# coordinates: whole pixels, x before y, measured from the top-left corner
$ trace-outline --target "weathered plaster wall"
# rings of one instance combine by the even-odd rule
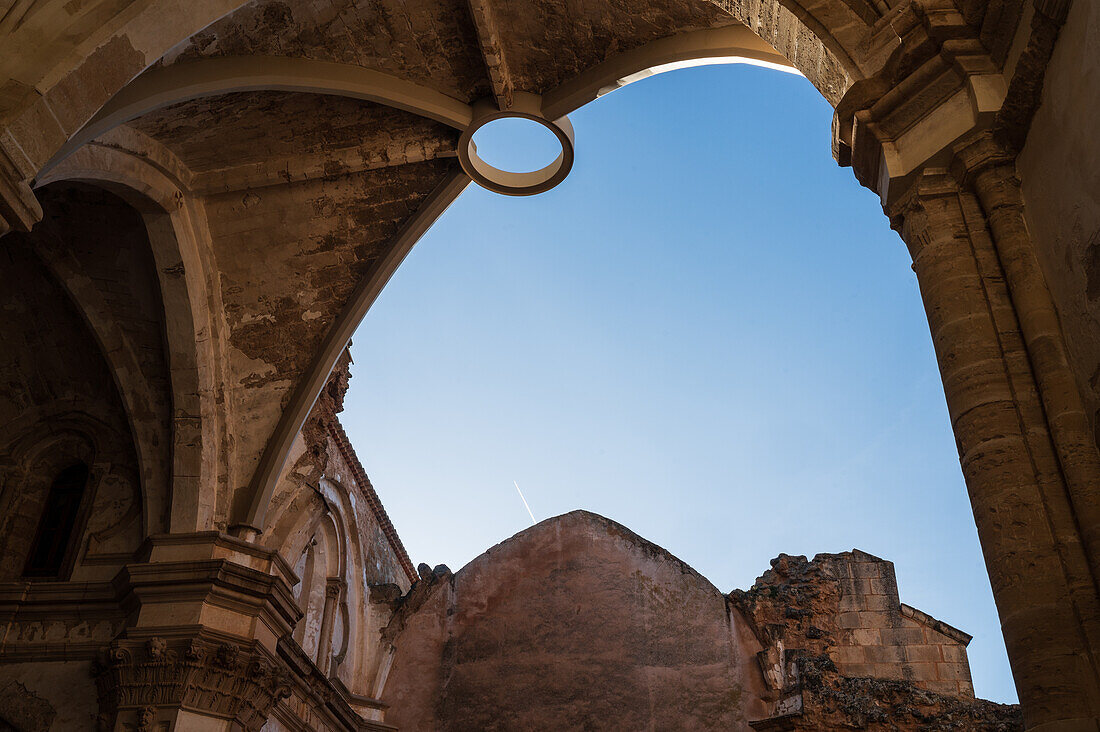
[[[456,163],[446,159],[358,173],[331,180],[319,180],[208,197],[206,210],[218,268],[221,274],[221,296],[228,328],[227,396],[230,402],[230,486],[245,487],[300,375],[311,363],[326,332],[344,306],[355,285],[367,275],[401,225]]]
[[[1100,118],[1100,7],[1094,1],[1078,0],[1074,1],[1046,72],[1041,105],[1036,115],[1024,149],[1017,162],[1025,198],[1027,220],[1061,320],[1072,365],[1097,441],[1100,446],[1100,141],[1096,120]]]
[[[671,555],[619,525],[593,514],[579,511],[544,522],[489,550],[458,573],[435,584],[432,595],[402,630],[383,700],[391,704],[386,721],[406,730],[513,729],[727,729],[744,727],[746,718],[764,717],[763,687],[754,656],[759,647],[737,613],[728,611],[724,596],[704,578]]]

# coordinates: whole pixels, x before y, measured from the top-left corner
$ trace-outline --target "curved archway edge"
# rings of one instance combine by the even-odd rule
[[[165,314],[165,333],[172,390],[172,463],[167,522],[159,531],[198,531],[211,529],[216,521],[217,449],[221,421],[215,403],[217,338],[201,337],[201,333],[218,332],[203,301],[208,297],[207,265],[200,227],[194,222],[194,212],[186,205],[183,185],[149,161],[149,156],[131,154],[116,146],[93,145],[82,148],[50,170],[38,185],[67,181],[86,182],[107,188],[142,213],[159,278],[159,287]],[[105,353],[129,354],[114,341],[104,342]]]

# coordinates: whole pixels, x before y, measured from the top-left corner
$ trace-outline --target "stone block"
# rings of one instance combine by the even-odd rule
[[[968,696],[972,694],[968,694],[958,683],[953,681],[931,680],[921,682],[921,687],[931,691],[943,694],[955,696]]]
[[[882,643],[886,645],[902,645],[906,646],[923,645],[925,641],[923,630],[919,628],[882,628],[881,633]],[[938,661],[939,655],[937,650],[937,659]]]
[[[881,645],[883,641],[880,635],[881,630],[873,628],[860,628],[852,630],[852,640],[854,644],[861,646],[874,646]]]
[[[968,660],[966,647],[958,644],[951,643],[949,644],[941,644],[940,649],[945,662],[968,665]]]
[[[937,665],[937,675],[941,680],[962,681],[970,682],[971,678],[970,672],[968,667],[960,664],[952,663],[941,663]]]
[[[892,575],[878,578],[871,578],[867,580],[870,594],[887,596],[895,600],[898,598],[898,591],[896,583]]]
[[[866,646],[866,654],[868,659],[874,663],[901,664],[906,663],[906,657],[903,648],[896,646],[880,646]]]
[[[921,645],[909,645],[904,648],[905,655],[908,662],[916,662],[939,663],[943,661],[939,645]]]
[[[888,577],[893,579],[894,575],[893,567],[890,563],[881,561],[873,562],[852,562],[852,577],[870,579],[880,579]]]
[[[838,614],[836,618],[837,626],[842,629],[852,629],[861,627],[861,617],[862,613],[852,611],[848,612],[842,612]]]
[[[921,682],[935,680],[939,680],[938,669],[942,664],[918,662],[906,664],[911,673],[911,678],[916,682]]]
[[[855,645],[851,646],[839,646],[834,648],[829,652],[835,663],[845,666],[867,662],[867,648],[862,646]]]
[[[869,594],[865,596],[864,603],[867,610],[882,612],[896,612],[899,608],[899,603],[896,596],[880,595]]]
[[[845,676],[854,677],[862,677],[871,678],[880,677],[878,668],[875,664],[861,663],[844,666],[841,670]]]
[[[879,612],[869,611],[865,610],[858,613],[859,619],[859,628],[882,628],[887,625],[885,616]]]

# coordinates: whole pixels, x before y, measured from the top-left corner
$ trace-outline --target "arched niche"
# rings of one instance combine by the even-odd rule
[[[162,366],[154,376],[141,362],[142,350],[111,315],[109,301],[97,289],[84,261],[60,246],[41,248],[41,256],[80,307],[109,361],[132,419],[142,461],[151,466],[158,458],[170,461],[168,472],[145,469],[143,480],[163,483],[164,504],[151,506],[152,521],[147,523],[147,533],[207,530],[219,527],[219,509],[224,513],[224,476],[219,474],[219,455],[225,443],[218,430],[222,421],[218,395],[218,326],[208,294],[212,268],[205,245],[205,229],[200,209],[185,204],[180,181],[170,174],[172,160],[152,142],[115,134],[117,146],[90,146],[81,150],[41,181],[38,194],[48,200],[55,191],[97,189],[119,210],[133,237],[143,244],[142,286],[147,292],[147,310],[155,310],[161,331]],[[166,403],[168,410],[166,425],[150,425],[150,415]],[[126,145],[140,150],[125,150]]]
[[[78,522],[74,525],[73,550],[61,571],[50,579],[107,579],[134,556],[144,537],[143,519],[145,502],[140,462],[123,400],[97,341],[65,290],[26,243],[13,239],[0,255],[0,339],[7,347],[0,350],[0,532],[4,546],[1,575],[6,581],[20,578],[52,484],[59,472],[78,462],[87,466],[90,474]]]

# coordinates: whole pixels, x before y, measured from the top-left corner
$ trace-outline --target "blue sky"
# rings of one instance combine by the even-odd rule
[[[353,377],[342,420],[414,561],[458,567],[531,523],[512,482],[517,480],[538,520],[582,507],[615,519],[691,564],[724,591],[748,587],[776,555],[843,551],[856,547],[895,562],[902,600],[974,635],[969,655],[977,694],[1000,702],[1016,699],[910,258],[870,192],[830,158],[831,108],[803,78],[749,66],[709,66],[658,75],[615,92],[570,115],[576,131],[576,165],[564,184],[540,196],[510,199],[471,186],[416,246],[355,334]],[[507,125],[477,137],[484,158],[519,169],[548,155],[544,140]]]

